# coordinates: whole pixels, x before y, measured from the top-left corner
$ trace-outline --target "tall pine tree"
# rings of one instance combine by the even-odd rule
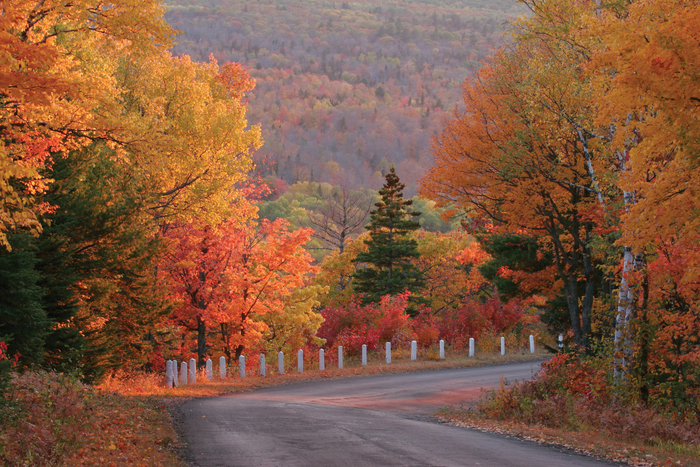
[[[412,294],[412,304],[424,301],[417,295],[426,283],[423,274],[410,260],[419,257],[416,241],[407,234],[420,228],[420,224],[412,219],[421,214],[411,210],[412,201],[403,199],[403,190],[406,186],[401,183],[393,165],[386,177],[385,185],[379,191],[382,200],[375,204],[376,209],[371,212],[370,223],[365,227],[370,233],[370,238],[364,241],[368,247],[368,252],[358,254],[353,261],[359,265],[364,263],[364,267],[359,267],[353,275],[355,291],[363,294],[363,304],[378,303],[383,296],[403,293],[407,288]]]

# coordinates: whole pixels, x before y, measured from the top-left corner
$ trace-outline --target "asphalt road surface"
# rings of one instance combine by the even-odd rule
[[[617,465],[607,461],[586,457],[564,449],[437,423],[430,416],[443,407],[469,405],[480,395],[481,389],[497,387],[503,375],[508,381],[529,379],[539,367],[538,362],[507,365],[349,378],[298,383],[257,390],[247,393],[192,400],[182,406],[184,436],[188,445],[186,457],[190,465],[205,467],[273,467],[344,466],[352,467],[417,466],[475,466],[512,467],[604,466]]]

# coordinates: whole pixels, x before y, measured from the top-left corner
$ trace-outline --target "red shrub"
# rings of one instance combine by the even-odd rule
[[[394,297],[388,296],[383,297],[379,305],[373,304],[361,306],[356,300],[344,307],[327,307],[320,311],[325,320],[318,332],[317,336],[326,339],[326,348],[336,348],[342,345],[345,352],[351,355],[359,353],[362,345],[366,344],[369,350],[377,350],[386,342],[392,342],[393,346],[406,343],[413,339],[414,334],[410,319],[406,312],[409,292]]]

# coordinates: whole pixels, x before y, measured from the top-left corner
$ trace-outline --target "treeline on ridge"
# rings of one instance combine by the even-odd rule
[[[196,60],[207,60],[210,54],[222,61],[242,62],[257,81],[256,88],[248,94],[250,105],[249,121],[261,123],[265,145],[252,156],[265,176],[278,177],[290,184],[300,181],[336,182],[341,178],[358,187],[378,188],[390,164],[394,163],[406,184],[408,196],[415,193],[417,181],[432,163],[429,149],[431,136],[439,132],[443,121],[461,100],[461,84],[500,40],[505,20],[522,12],[514,2],[367,2],[285,1],[255,2],[233,1],[222,2],[168,0],[165,19],[182,32],[172,50],[176,54],[188,54]]]

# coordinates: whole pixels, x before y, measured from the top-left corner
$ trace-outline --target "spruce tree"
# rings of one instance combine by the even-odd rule
[[[363,304],[378,303],[383,296],[401,294],[407,289],[412,293],[411,302],[415,304],[423,301],[417,294],[426,283],[422,273],[410,260],[419,257],[416,240],[407,235],[421,227],[413,218],[421,214],[411,210],[412,201],[403,199],[403,190],[406,186],[401,183],[393,165],[385,178],[385,183],[379,191],[382,200],[375,204],[376,209],[371,211],[370,221],[366,228],[370,233],[370,238],[364,241],[368,247],[368,252],[358,254],[353,261],[359,264],[363,263],[367,266],[358,268],[353,275],[355,292],[363,294]]]

